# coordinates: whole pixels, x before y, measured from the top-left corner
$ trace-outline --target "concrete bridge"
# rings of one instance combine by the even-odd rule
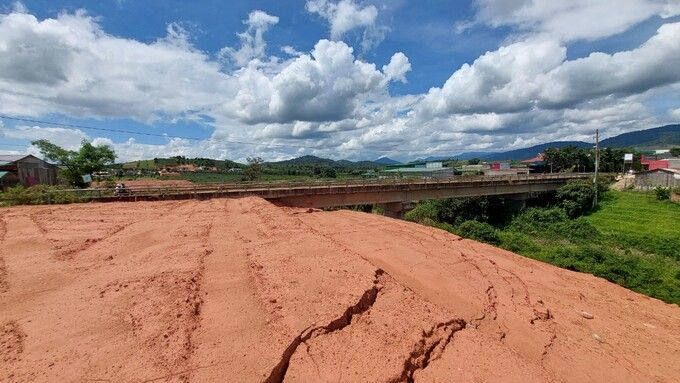
[[[591,174],[558,173],[554,174],[538,174],[503,176],[482,176],[472,177],[462,176],[443,179],[397,179],[375,180],[356,180],[310,183],[276,183],[204,185],[189,187],[132,188],[130,195],[116,197],[104,195],[91,195],[89,199],[104,201],[178,199],[205,199],[223,197],[232,197],[257,196],[285,205],[315,208],[322,208],[366,204],[379,204],[391,215],[399,215],[406,205],[423,200],[462,197],[499,195],[515,199],[525,199],[534,193],[555,190],[571,180],[592,178]],[[95,194],[97,189],[88,189]]]

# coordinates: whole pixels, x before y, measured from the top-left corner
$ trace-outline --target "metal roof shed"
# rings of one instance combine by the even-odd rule
[[[0,155],[0,170],[14,174],[18,179],[20,184],[24,186],[33,186],[38,184],[57,185],[57,166],[49,163],[32,155]]]

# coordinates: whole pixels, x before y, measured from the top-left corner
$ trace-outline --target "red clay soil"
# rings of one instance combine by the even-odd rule
[[[0,210],[0,381],[19,382],[327,382],[676,382],[680,380],[680,308],[641,295],[589,275],[567,271],[435,229],[374,215],[349,211],[326,212],[276,206],[259,198],[229,200],[120,203],[8,208]]]

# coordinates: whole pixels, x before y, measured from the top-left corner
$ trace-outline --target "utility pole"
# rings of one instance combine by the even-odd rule
[[[593,203],[593,208],[597,207],[598,201],[598,181],[599,159],[599,129],[596,129],[596,133],[595,160],[595,164],[594,179],[593,179],[595,190],[594,198]]]

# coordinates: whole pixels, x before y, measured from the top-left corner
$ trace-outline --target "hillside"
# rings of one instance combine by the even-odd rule
[[[221,170],[242,167],[245,165],[229,160],[219,160],[204,158],[188,158],[180,156],[175,157],[165,158],[156,158],[148,160],[141,160],[128,162],[116,165],[128,170],[158,170],[167,167],[171,167],[181,165],[194,165],[198,167],[202,166],[207,167],[215,167]]]
[[[680,146],[680,124],[675,124],[649,129],[626,133],[602,140],[601,147],[633,147],[642,149],[647,148],[660,149],[669,148],[675,146]]]
[[[616,148],[632,147],[640,149],[660,149],[680,146],[680,124],[671,125],[621,134],[613,137],[602,140],[600,143],[603,148],[609,147]],[[487,161],[510,160],[522,160],[530,158],[550,147],[554,147],[559,148],[571,145],[586,148],[591,147],[595,144],[581,141],[557,141],[536,145],[531,147],[508,151],[496,152],[485,152],[481,151],[469,152],[465,152],[449,156],[431,156],[417,160],[436,161],[450,159],[466,160],[474,158],[478,158]]]
[[[484,152],[480,151],[474,152],[466,152],[450,156],[444,156],[428,157],[418,160],[431,161],[437,161],[449,159],[466,160],[477,158],[486,161],[511,160],[522,160],[534,157],[539,153],[544,151],[546,148],[555,147],[559,148],[567,146],[586,147],[591,147],[592,144],[580,141],[556,141],[532,146],[525,148],[508,151],[496,152]]]
[[[323,158],[311,155],[303,156],[287,160],[272,162],[267,162],[266,165],[273,166],[319,166],[323,167],[346,168],[377,168],[383,166],[371,161],[359,161],[355,162],[347,160],[338,160],[338,161],[326,158]]]
[[[380,216],[345,210],[325,211],[280,207],[257,198],[12,207],[1,211],[0,261],[0,381],[82,382],[87,381],[136,382],[328,382],[670,382],[677,381],[680,307],[638,294],[591,275],[572,272],[432,228]]]
[[[496,153],[490,153],[480,158],[487,161],[502,160],[525,160],[534,157],[539,153],[543,152],[548,148],[560,148],[568,146],[574,146],[578,147],[589,148],[593,146],[593,144],[580,141],[556,141],[532,146],[527,148],[519,149]]]
[[[397,165],[402,163],[400,162],[387,157],[381,157],[373,161],[375,163],[381,165]]]

